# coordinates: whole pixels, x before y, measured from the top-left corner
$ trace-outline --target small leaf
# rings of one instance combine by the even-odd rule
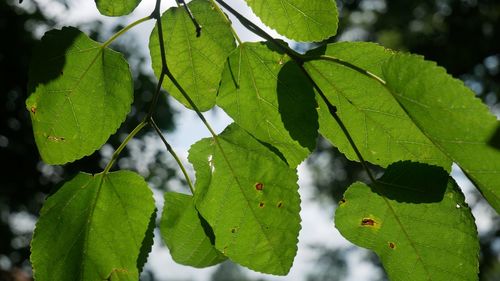
[[[383,71],[388,86],[392,91],[395,97],[421,131],[440,149],[451,159],[459,165],[465,173],[475,184],[495,210],[500,213],[500,141],[499,137],[500,123],[497,119],[479,99],[475,97],[473,92],[464,86],[463,82],[449,76],[444,69],[437,66],[434,62],[424,61],[421,57],[404,54],[397,54],[385,63]]]
[[[298,41],[321,41],[330,37],[336,34],[338,25],[338,14],[335,0],[246,0],[247,3],[261,20],[265,24],[270,27],[276,29],[277,32],[291,39]]]
[[[465,281],[478,280],[478,262],[479,246],[474,219],[462,193],[452,178],[441,168],[418,163],[400,162],[389,166],[384,176],[375,184],[370,187],[362,183],[355,183],[349,187],[335,214],[335,223],[342,235],[355,244],[372,250],[380,257],[391,281],[426,280],[448,280]]]
[[[128,64],[121,54],[104,47],[92,40],[75,28],[66,27],[61,30],[55,30],[47,32],[42,39],[41,44],[35,49],[30,67],[28,91],[30,95],[26,102],[32,120],[35,140],[43,160],[49,164],[62,164],[76,160],[92,153],[103,145],[125,119],[133,99],[133,89],[131,73]]]
[[[178,263],[195,267],[200,268],[211,266],[219,263],[227,259],[223,254],[214,247],[214,235],[212,230],[199,214],[195,208],[192,196],[178,193],[165,192],[165,203],[162,218],[160,224],[160,229],[163,239],[166,243],[174,260]]]
[[[300,201],[295,170],[290,168],[275,154],[234,123],[218,136],[219,148],[213,139],[204,139],[191,146],[189,160],[193,165],[197,175],[195,205],[202,216],[210,225],[214,231],[216,248],[232,260],[251,269],[262,272],[281,275],[288,274],[297,250],[298,234],[300,227]]]
[[[31,258],[35,280],[40,281],[67,280],[84,281],[107,280],[138,280],[139,272],[137,265],[141,266],[140,257],[140,250],[147,236],[148,225],[155,208],[152,193],[143,179],[135,173],[124,171],[120,171],[105,175],[101,174],[93,175],[81,173],[65,184],[53,195],[48,198],[42,209],[33,237],[31,245]]]
[[[129,14],[137,7],[141,0],[95,0],[96,5],[99,11],[102,15],[109,16],[121,16]]]
[[[241,127],[258,139],[277,148],[283,155],[291,167],[296,167],[315,149],[318,129],[315,95],[312,86],[296,64],[285,54],[272,50],[263,43],[244,43],[229,57],[223,75],[217,100],[217,104]]]
[[[350,43],[345,42],[327,45],[326,50],[315,50],[317,56],[323,54],[333,60],[313,60],[304,65],[328,99],[337,109],[337,114],[343,122],[364,158],[371,163],[385,167],[391,163],[402,160],[409,160],[441,166],[448,170],[451,166],[451,162],[412,121],[394,98],[391,92],[379,81],[373,75],[382,76],[382,66],[394,53],[373,43]],[[359,161],[355,153],[340,127],[332,117],[325,103],[318,96],[320,133],[326,138],[351,160]],[[348,62],[349,66],[341,62]]]
[[[197,36],[195,27],[184,9],[175,7],[168,9],[161,17],[167,64],[173,75],[201,111],[206,111],[214,106],[219,83],[226,58],[235,47],[235,43],[230,26],[225,17],[219,13],[209,0],[193,0],[188,5],[196,19],[202,27],[201,35]],[[152,66],[157,77],[159,77],[162,69],[161,55],[157,27],[155,27],[151,34],[149,46],[152,62]],[[187,107],[191,108],[188,102],[170,80],[166,79],[163,83],[163,87],[176,99]]]

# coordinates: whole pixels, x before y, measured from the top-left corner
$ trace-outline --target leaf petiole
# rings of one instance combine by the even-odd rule
[[[103,171],[103,175],[106,175],[110,170],[116,161],[118,157],[122,151],[126,146],[130,140],[146,126],[148,122],[144,119],[142,122],[137,125],[134,129],[124,140],[113,154],[111,159],[104,169]]]
[[[130,24],[126,26],[109,38],[106,42],[102,43],[102,48],[104,48],[108,46],[115,40],[122,35],[132,28],[142,23],[151,19],[153,18],[151,16],[147,16],[145,17],[135,21]]]

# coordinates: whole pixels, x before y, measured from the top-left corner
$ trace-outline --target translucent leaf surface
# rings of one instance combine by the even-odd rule
[[[95,2],[99,11],[102,15],[111,16],[119,16],[126,15],[130,13],[137,7],[141,0],[95,0]]]
[[[34,51],[29,74],[30,79],[28,88],[30,95],[26,102],[32,121],[36,143],[43,160],[49,164],[62,164],[76,160],[92,153],[103,145],[125,119],[133,99],[133,89],[131,73],[128,64],[122,55],[102,46],[74,28],[62,28],[64,29],[50,31],[44,35],[41,43]]]
[[[385,167],[394,162],[402,160],[410,160],[437,165],[449,170],[452,162],[427,138],[408,116],[395,99],[389,90],[370,74],[382,76],[382,64],[391,57],[393,53],[375,44],[369,43],[338,43],[328,45],[323,54],[331,60],[318,60],[307,62],[305,66],[331,103],[336,106],[338,115],[343,122],[366,161]],[[325,103],[318,96],[320,133],[328,139],[351,160],[359,161],[347,139],[336,122],[331,116]],[[347,62],[350,66],[342,63]]]
[[[291,39],[298,41],[321,41],[336,34],[338,22],[338,14],[336,4],[334,0],[245,0],[255,13],[262,21],[266,25],[274,29],[279,33]]]
[[[291,167],[295,167],[306,158],[315,147],[318,127],[315,96],[312,86],[296,64],[286,55],[270,49],[263,43],[244,43],[229,57],[223,75],[217,100],[217,104],[240,126],[260,140],[277,148],[284,156]]]
[[[372,250],[379,255],[391,281],[444,280],[469,281],[478,279],[478,263],[479,245],[473,217],[469,208],[464,201],[464,197],[456,184],[442,168],[407,162],[399,162],[388,167],[386,173],[377,184],[370,187],[362,183],[355,183],[348,188],[335,214],[335,223],[342,235],[355,244]]]
[[[216,250],[213,244],[215,239],[212,229],[210,227],[198,213],[195,208],[192,196],[178,193],[168,192],[165,195],[165,203],[160,228],[161,234],[169,249],[173,259],[178,263],[200,268],[217,264],[227,259],[220,251]]]
[[[65,184],[53,195],[48,198],[43,207],[33,237],[31,247],[31,261],[33,266],[34,276],[37,281],[69,280],[76,281],[117,280],[138,280],[139,276],[138,267],[143,267],[140,252],[155,207],[152,193],[143,179],[137,174],[126,171],[119,171],[105,175],[101,174],[93,175],[81,173]]]
[[[174,7],[167,10],[162,16],[163,37],[166,50],[167,65],[176,79],[187,92],[200,110],[205,111],[214,106],[218,87],[225,61],[230,52],[234,50],[235,44],[230,25],[226,20],[212,5],[208,0],[194,0],[188,5],[202,28],[200,36],[197,37],[196,31],[191,20],[183,8]],[[157,27],[155,27],[151,34],[149,46],[152,62],[152,66],[156,75],[159,76],[161,72],[161,55]],[[187,107],[191,108],[188,102],[170,80],[166,79],[163,83],[163,87],[175,98]]]
[[[437,67],[434,62],[424,61],[421,57],[410,55],[401,54],[393,57],[384,66],[384,77],[389,88],[393,91],[396,98],[415,123],[428,137],[438,147],[455,162],[456,162],[475,184],[493,207],[500,213],[500,123],[482,102],[474,97],[474,93],[464,86],[462,82],[449,76],[443,68]]]
[[[214,230],[216,248],[232,260],[240,264],[261,272],[284,275],[289,271],[297,250],[298,234],[300,227],[300,202],[295,170],[290,168],[275,154],[235,124],[231,124],[218,138],[224,154],[212,139],[204,139],[191,146],[189,158],[197,173],[195,203],[198,210]]]

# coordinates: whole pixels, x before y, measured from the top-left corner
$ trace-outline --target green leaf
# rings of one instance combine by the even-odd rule
[[[95,0],[98,9],[101,14],[107,16],[121,16],[129,14],[137,7],[141,0]]]
[[[391,281],[444,280],[469,281],[478,279],[478,262],[479,246],[474,219],[469,208],[465,203],[463,195],[454,181],[441,168],[418,163],[400,162],[389,166],[385,174],[376,185],[369,186],[358,182],[349,187],[335,214],[335,223],[342,235],[355,244],[372,250],[380,257]]]
[[[110,135],[114,133],[125,119],[133,99],[133,89],[131,73],[128,64],[122,55],[107,48],[92,40],[75,28],[66,27],[61,30],[55,30],[47,32],[42,39],[41,44],[35,49],[30,67],[28,91],[30,95],[26,102],[32,120],[35,140],[43,160],[49,164],[62,164],[76,160],[91,154],[105,143]]]
[[[398,54],[384,64],[384,76],[389,87],[398,101],[422,132],[451,159],[459,165],[465,173],[476,185],[491,205],[500,213],[500,123],[497,119],[479,99],[475,98],[474,93],[460,81],[449,76],[444,69],[437,66],[434,62],[424,61],[421,57],[403,54]]]
[[[316,143],[318,126],[315,96],[312,86],[300,69],[287,55],[271,49],[263,43],[244,43],[229,57],[224,70],[217,100],[217,104],[241,127],[258,139],[277,148],[284,156],[292,168],[299,164],[314,150]]]
[[[211,266],[219,263],[227,259],[223,254],[214,247],[214,234],[210,227],[198,213],[195,208],[192,196],[178,193],[165,192],[165,203],[162,218],[160,224],[160,229],[162,237],[169,249],[174,260],[178,263],[195,267],[200,268]]]
[[[391,57],[393,53],[373,43],[346,43],[329,44],[323,54],[330,60],[313,60],[304,65],[315,81],[321,88],[328,99],[337,109],[337,113],[349,132],[365,160],[384,167],[394,162],[402,160],[409,160],[441,166],[449,171],[451,162],[415,124],[394,98],[392,94],[376,77],[382,75],[381,65]],[[318,95],[320,133],[328,139],[351,160],[359,161],[355,153],[340,127],[332,117],[325,103]]]
[[[235,47],[235,42],[232,34],[230,25],[225,17],[219,13],[209,0],[195,0],[187,4],[202,27],[201,34],[197,37],[196,31],[191,20],[184,9],[174,7],[167,10],[162,16],[162,25],[167,64],[173,75],[201,111],[206,111],[214,106],[219,83],[226,58]],[[151,33],[149,47],[154,71],[158,78],[162,71],[161,53],[159,43],[157,26]],[[165,79],[162,86],[176,99],[187,107],[191,108],[188,102],[170,80]]]
[[[321,41],[330,37],[336,34],[338,25],[338,14],[335,0],[246,0],[247,4],[251,7],[255,14],[261,19],[263,23],[272,28],[276,29],[277,32],[291,39],[298,41]]]
[[[215,247],[232,260],[251,269],[262,272],[281,275],[287,274],[292,264],[297,250],[298,234],[300,227],[300,202],[295,169],[290,169],[280,158],[234,123],[218,136],[220,147],[211,139],[204,139],[191,146],[189,160],[193,165],[197,175],[195,201],[196,207],[202,216],[211,226],[215,235]]]
[[[81,173],[65,184],[53,195],[48,198],[43,207],[34,233],[31,245],[31,259],[35,280],[40,281],[66,280],[79,281],[112,280],[138,280],[139,274],[137,266],[141,266],[140,252],[142,245],[147,237],[148,224],[155,209],[152,193],[143,179],[137,174],[127,171],[120,171],[105,175],[101,174],[93,175]]]

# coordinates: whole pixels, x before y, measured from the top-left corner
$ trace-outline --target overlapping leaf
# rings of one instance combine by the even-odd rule
[[[300,203],[295,170],[290,168],[275,154],[235,124],[231,124],[218,138],[219,146],[211,139],[204,139],[192,146],[190,150],[189,159],[195,169],[197,178],[196,187],[195,204],[202,217],[208,222],[214,231],[216,248],[233,261],[257,271],[275,274],[284,275],[289,271],[297,250],[298,234],[300,227]]]
[[[198,37],[194,26],[184,9],[174,7],[167,10],[162,17],[163,35],[168,67],[176,79],[187,92],[200,110],[204,111],[214,107],[218,87],[225,61],[230,52],[234,50],[235,44],[230,25],[224,16],[220,14],[209,0],[195,0],[189,3],[190,8],[202,28],[200,36]],[[162,68],[157,26],[151,33],[149,47],[152,61],[152,65],[156,75],[160,75]],[[162,85],[175,98],[187,107],[192,108],[187,101],[171,81],[165,80]]]
[[[383,70],[387,85],[393,92],[395,97],[421,131],[425,133],[431,141],[463,169],[468,176],[477,186],[492,206],[500,213],[500,122],[491,114],[486,106],[479,99],[475,98],[473,92],[464,86],[462,82],[449,76],[443,68],[437,67],[434,62],[424,61],[421,57],[410,55],[400,54],[393,57],[385,63]]]
[[[74,28],[62,28],[64,29],[50,31],[42,38],[42,42],[34,52],[29,75],[30,80],[28,85],[30,96],[26,102],[33,124],[35,140],[43,160],[49,164],[62,164],[76,160],[92,153],[104,144],[125,119],[133,99],[133,89],[131,73],[128,64],[122,55],[102,46]]]
[[[217,103],[240,126],[260,140],[277,148],[284,156],[291,167],[295,167],[306,158],[315,147],[318,127],[316,104],[313,88],[298,66],[285,54],[273,50],[263,43],[244,43],[229,57],[222,78]]]
[[[255,13],[261,19],[263,23],[274,29],[279,33],[291,39],[298,41],[321,41],[336,34],[338,22],[338,14],[335,0],[245,0]]]
[[[153,197],[146,183],[141,177],[134,173],[126,171],[121,171],[105,175],[101,174],[93,175],[81,173],[66,184],[46,201],[36,226],[31,246],[32,253],[31,258],[35,280],[40,281],[66,280],[79,281],[112,280],[138,280],[139,276],[138,267],[142,267],[144,259],[139,257],[142,245],[145,240],[150,220],[155,208]]]
[[[343,122],[363,156],[367,161],[384,167],[399,160],[410,160],[442,166],[446,169],[450,169],[451,164],[449,159],[428,139],[412,121],[394,98],[392,94],[376,77],[382,76],[381,68],[383,63],[389,59],[393,53],[377,45],[370,43],[339,43],[328,45],[323,55],[330,60],[316,60],[308,62],[304,65],[331,103],[336,106],[338,115]],[[338,125],[332,117],[325,103],[318,96],[320,133],[328,139],[351,160],[358,160],[350,144]]]
[[[200,216],[195,208],[192,196],[178,193],[168,192],[165,195],[165,205],[160,226],[161,234],[163,239],[166,243],[174,260],[178,263],[200,268],[217,264],[227,259],[221,252],[215,249],[213,242],[215,238],[213,232],[210,227]]]
[[[141,0],[95,0],[96,5],[99,11],[102,15],[111,16],[121,16],[126,15],[130,13],[137,7]]]
[[[336,212],[335,219],[336,226],[344,237],[357,245],[373,250],[380,257],[391,281],[444,280],[466,281],[478,280],[478,263],[479,245],[473,215],[464,201],[464,197],[456,184],[442,168],[413,163],[401,162],[389,166],[385,174],[378,183],[370,187],[362,183],[356,183],[349,187]]]

